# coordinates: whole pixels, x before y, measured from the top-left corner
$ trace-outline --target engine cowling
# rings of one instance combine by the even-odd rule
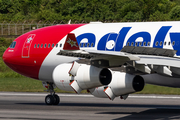
[[[56,67],[53,72],[53,80],[56,86],[60,89],[68,91],[73,91],[73,90],[78,93],[82,90],[84,89],[88,89],[101,86],[103,85],[107,85],[111,82],[112,76],[111,71],[108,69],[104,69],[95,67],[90,65],[73,63],[74,64],[71,63],[67,64],[61,64]]]
[[[113,75],[111,83],[107,86],[97,87],[98,88],[89,89],[90,93],[96,97],[103,97],[107,98],[107,97],[112,100],[116,97],[119,96],[121,96],[136,92],[141,91],[144,87],[144,80],[141,76],[128,74],[129,73],[117,72],[113,72]]]

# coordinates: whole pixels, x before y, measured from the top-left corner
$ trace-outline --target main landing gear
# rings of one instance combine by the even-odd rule
[[[45,103],[48,105],[58,105],[60,101],[59,96],[56,94],[50,95],[52,94],[48,95],[45,97]]]
[[[48,84],[47,83],[43,83],[43,86],[47,88],[47,91],[49,91],[51,93],[45,97],[45,102],[47,105],[58,105],[60,101],[60,99],[59,96],[57,94],[55,94],[55,92],[54,92],[54,86],[53,83],[48,83]],[[47,84],[45,85],[45,84]],[[48,85],[46,86],[46,85]]]

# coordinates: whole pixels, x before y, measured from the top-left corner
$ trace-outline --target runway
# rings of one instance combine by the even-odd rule
[[[141,120],[150,119],[148,120],[156,119],[160,120],[171,119],[176,120],[180,119],[180,96],[168,95],[138,95],[132,94],[127,100],[123,100],[116,98],[113,102],[108,99],[96,98],[90,95],[62,94],[57,94],[60,96],[61,102],[58,106],[47,106],[44,102],[44,97],[48,94],[44,93],[20,93],[0,92],[0,119],[21,120],[71,120],[69,119],[78,120],[116,120],[120,119],[127,120],[138,120],[143,119]]]

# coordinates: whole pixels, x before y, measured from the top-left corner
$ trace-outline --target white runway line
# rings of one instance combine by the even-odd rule
[[[137,94],[133,95],[134,94],[128,96],[130,97],[127,98],[138,98],[136,99],[140,98],[141,100],[141,98],[150,99],[180,99],[180,95],[148,95],[150,94],[145,95]],[[48,94],[50,93],[26,93],[10,92],[0,92],[0,96],[46,96]],[[93,95],[87,94],[63,94],[59,93],[59,95],[57,92],[58,95],[64,97],[62,96],[67,97],[94,97]]]
[[[0,93],[0,96],[45,96],[49,94],[50,93],[20,93],[16,92],[18,93],[14,92],[15,93],[7,92],[8,93],[4,92],[2,93]],[[60,96],[67,96],[74,97],[72,96],[86,97],[94,97],[91,95],[83,94],[77,95],[79,94],[60,94],[56,93]]]
[[[160,96],[156,95],[152,96],[146,95],[148,96],[140,96],[136,95],[136,96],[131,95],[131,96],[128,97],[131,98],[145,98],[158,99],[180,99],[180,96],[168,96],[170,95],[166,96]]]

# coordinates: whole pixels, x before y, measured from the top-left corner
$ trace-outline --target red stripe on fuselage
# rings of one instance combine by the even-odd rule
[[[23,75],[33,78],[38,79],[39,71],[42,64],[47,55],[49,54],[52,49],[52,45],[52,44],[56,45],[59,41],[69,33],[75,29],[84,25],[86,24],[72,24],[70,25],[59,25],[47,27],[31,31],[23,35],[22,35],[13,41],[16,41],[16,45],[15,48],[8,48],[5,52],[3,56],[3,59],[6,64],[12,69],[17,72]],[[23,46],[25,42],[30,34],[34,34],[35,36],[31,44],[30,52],[29,53],[29,57],[25,58],[22,57],[22,52]],[[40,44],[39,48],[34,48],[35,43],[36,45]],[[46,48],[44,48],[44,44],[47,44]],[[51,46],[50,48],[48,48],[48,44],[50,44]],[[41,44],[43,44],[43,48],[41,48]]]

